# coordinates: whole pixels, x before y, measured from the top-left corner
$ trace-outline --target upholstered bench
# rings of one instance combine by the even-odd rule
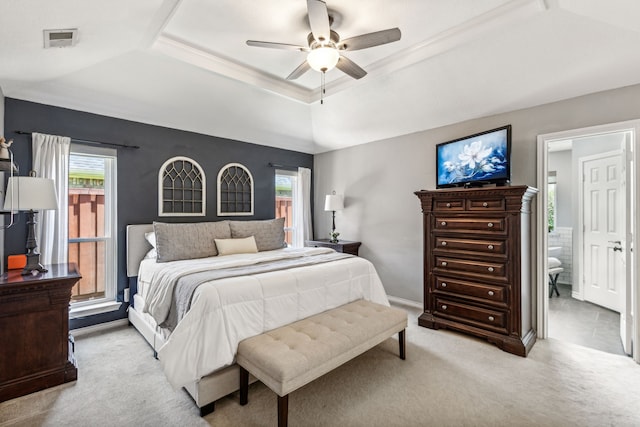
[[[278,426],[287,426],[288,410],[288,394],[370,349],[399,332],[399,351],[401,359],[405,359],[405,336],[404,331],[407,325],[407,313],[403,310],[382,305],[363,300],[359,300],[241,341],[238,347],[237,362],[240,367],[240,404],[245,405],[248,401],[249,372],[278,395]]]

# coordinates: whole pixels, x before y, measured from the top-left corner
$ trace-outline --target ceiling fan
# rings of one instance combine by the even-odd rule
[[[394,28],[361,35],[342,40],[337,32],[330,29],[331,19],[324,0],[307,0],[308,15],[311,32],[307,37],[308,47],[290,44],[250,40],[245,43],[250,46],[301,51],[308,53],[307,59],[285,78],[290,81],[301,76],[311,68],[324,74],[335,67],[355,79],[359,79],[365,76],[367,72],[340,52],[358,50],[398,41],[401,37],[401,32],[398,28]]]

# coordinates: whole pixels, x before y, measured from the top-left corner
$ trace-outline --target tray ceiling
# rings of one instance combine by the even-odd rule
[[[308,32],[305,0],[135,0],[98,1],[64,0],[54,1],[12,1],[3,3],[3,16],[14,16],[0,27],[0,86],[6,96],[249,142],[315,153],[397,136],[462,121],[640,82],[640,21],[640,3],[621,0],[396,0],[326,0],[334,21],[332,28],[344,38],[394,27],[402,29],[401,41],[346,54],[369,73],[357,81],[336,70],[328,71],[324,106],[319,104],[320,74],[312,70],[294,82],[284,78],[306,58],[302,52],[255,48],[245,45],[248,39],[305,45]],[[78,28],[78,43],[72,48],[43,49],[43,30]]]

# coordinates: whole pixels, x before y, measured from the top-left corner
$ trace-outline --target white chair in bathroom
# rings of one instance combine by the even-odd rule
[[[549,297],[553,296],[554,289],[558,297],[561,296],[557,287],[557,280],[559,275],[563,270],[561,262],[558,258],[554,257],[548,257],[549,281],[550,289],[549,293]]]

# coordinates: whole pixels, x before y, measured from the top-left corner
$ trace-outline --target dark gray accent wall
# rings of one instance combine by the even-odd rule
[[[32,155],[30,135],[16,135],[15,131],[37,132],[67,136],[80,139],[140,146],[140,149],[118,148],[118,216],[117,220],[118,240],[118,301],[122,301],[124,289],[129,285],[126,273],[125,233],[127,224],[150,223],[155,220],[174,222],[212,221],[226,219],[216,215],[217,186],[216,180],[219,169],[229,162],[239,162],[251,171],[254,179],[255,215],[250,217],[232,217],[236,219],[266,219],[274,217],[275,203],[274,169],[268,163],[313,168],[313,155],[151,125],[9,98],[5,98],[5,138],[15,140],[12,148],[22,176],[30,171]],[[205,217],[158,217],[158,170],[167,159],[180,155],[191,157],[200,164],[207,176],[207,204]],[[24,214],[21,214],[20,223],[6,231],[4,243],[5,254],[25,253],[26,229]],[[119,312],[98,315],[70,321],[72,329],[126,317],[126,303]]]
[[[4,136],[4,121],[5,99],[4,94],[0,86],[0,136]],[[0,272],[4,272],[5,264],[4,245],[0,245]],[[0,241],[4,241],[4,230],[2,227],[5,223],[5,218],[0,216]],[[3,183],[4,186],[4,173],[0,171],[0,179]],[[2,197],[0,197],[0,204],[4,203],[4,193],[2,193]]]

